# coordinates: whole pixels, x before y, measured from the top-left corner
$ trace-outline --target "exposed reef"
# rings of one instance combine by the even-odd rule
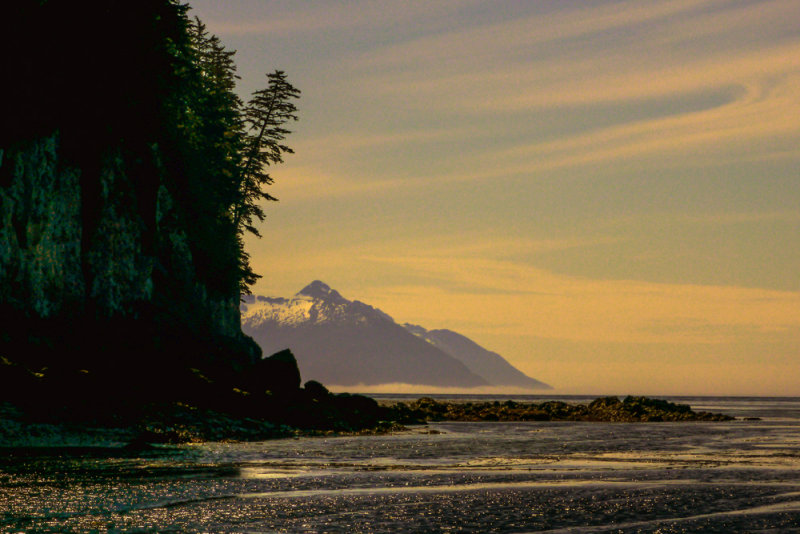
[[[214,402],[155,402],[124,405],[117,403],[95,403],[93,409],[85,406],[75,411],[22,408],[12,403],[0,403],[0,447],[25,447],[60,446],[146,447],[156,444],[174,444],[209,441],[257,441],[302,435],[371,434],[406,430],[406,425],[419,425],[439,421],[530,421],[647,422],[731,421],[735,418],[724,414],[694,411],[689,406],[646,397],[603,397],[586,404],[572,404],[556,401],[533,403],[511,401],[499,402],[446,402],[424,397],[414,401],[381,403],[363,395],[332,394],[320,383],[311,380],[302,387],[276,394],[270,391],[255,394],[235,388],[223,395],[212,386],[207,391],[214,394]],[[286,361],[288,355],[282,354],[279,359]]]
[[[705,421],[729,421],[735,418],[723,414],[693,411],[690,406],[652,398],[637,396],[629,396],[622,400],[616,397],[604,397],[596,399],[588,404],[570,404],[558,401],[550,401],[539,403],[516,402],[511,400],[503,402],[441,402],[428,397],[424,397],[412,402],[397,402],[386,405],[392,420],[406,424],[440,421],[575,421],[620,422]]]

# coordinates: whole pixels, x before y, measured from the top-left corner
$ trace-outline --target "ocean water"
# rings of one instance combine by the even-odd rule
[[[4,450],[0,456],[0,532],[625,532],[800,532],[800,398],[698,398],[671,398],[700,410],[718,411],[742,418],[761,418],[720,423],[579,423],[569,422],[481,423],[438,423],[387,436],[304,438],[240,444],[213,443],[167,448],[135,453],[112,449],[53,450]],[[591,398],[563,397],[557,399],[580,403]],[[547,397],[511,397],[517,400],[540,400]]]

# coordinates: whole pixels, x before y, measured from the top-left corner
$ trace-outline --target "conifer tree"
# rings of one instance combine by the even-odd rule
[[[215,167],[208,170],[216,175],[219,188],[216,192],[216,201],[221,203],[222,209],[230,220],[230,207],[236,203],[239,192],[239,179],[241,160],[246,137],[242,117],[243,103],[235,92],[236,80],[240,79],[236,74],[236,66],[233,60],[235,52],[226,50],[216,36],[207,34],[201,21],[198,18],[193,26],[201,78],[204,88],[204,98],[202,104],[202,134],[205,150],[212,152]]]
[[[268,87],[255,92],[242,113],[246,131],[243,157],[240,164],[239,185],[239,196],[232,210],[240,251],[240,272],[242,279],[241,285],[243,292],[248,292],[248,287],[261,277],[254,273],[249,263],[249,257],[244,250],[244,232],[249,232],[260,238],[260,233],[254,225],[256,220],[262,221],[266,218],[260,200],[273,201],[278,200],[264,190],[264,186],[274,183],[266,168],[283,162],[283,153],[293,153],[292,149],[283,143],[285,136],[292,132],[285,127],[288,122],[297,120],[297,109],[293,101],[300,97],[300,92],[288,82],[284,71],[277,70],[267,75]]]
[[[264,221],[264,213],[257,201],[261,200],[278,200],[263,190],[263,186],[272,184],[273,180],[266,171],[266,167],[283,162],[283,153],[293,153],[293,149],[281,143],[291,131],[284,127],[288,122],[297,120],[297,109],[292,100],[300,97],[300,92],[289,83],[284,72],[277,70],[268,75],[268,87],[255,92],[252,98],[244,109],[243,120],[247,129],[244,158],[241,164],[240,181],[240,201],[234,208],[234,218],[237,227],[250,232],[260,237],[258,230],[252,225],[254,216],[260,221]]]
[[[186,229],[189,236],[195,265],[199,276],[211,290],[222,295],[232,295],[240,290],[239,247],[230,207],[237,202],[239,191],[239,168],[244,138],[241,99],[235,94],[236,68],[233,58],[235,51],[227,51],[216,36],[210,34],[199,18],[189,22],[188,30],[191,46],[191,71],[184,89],[189,96],[185,103],[180,138],[184,154],[183,158],[186,181],[181,185],[191,201],[185,204],[187,219],[195,222]]]

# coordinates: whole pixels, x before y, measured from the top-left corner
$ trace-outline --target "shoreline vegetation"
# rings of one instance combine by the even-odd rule
[[[379,402],[369,397],[355,394],[331,394],[320,384],[312,381],[306,385],[308,403],[297,398],[281,400],[282,411],[271,405],[272,418],[268,419],[252,413],[237,413],[229,409],[221,410],[179,402],[150,403],[126,408],[109,405],[78,413],[67,409],[44,412],[22,408],[10,402],[0,403],[0,447],[21,449],[91,447],[142,450],[153,446],[209,442],[248,442],[304,436],[371,435],[408,431],[410,426],[446,421],[479,422],[542,422],[553,421],[633,423],[640,422],[730,421],[736,419],[725,414],[693,411],[690,406],[648,397],[601,397],[587,404],[571,404],[559,401],[537,403],[512,401],[462,402],[444,401],[426,397],[407,402]]]

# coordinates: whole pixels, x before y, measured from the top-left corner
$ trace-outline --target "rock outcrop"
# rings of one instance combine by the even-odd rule
[[[690,406],[647,397],[628,396],[622,400],[616,397],[604,397],[596,399],[588,404],[571,404],[560,401],[548,401],[540,403],[508,401],[478,402],[445,402],[426,397],[410,402],[402,402],[390,403],[387,407],[389,419],[407,424],[422,423],[432,421],[581,421],[606,422],[728,421],[734,418],[723,414],[693,411]]]

